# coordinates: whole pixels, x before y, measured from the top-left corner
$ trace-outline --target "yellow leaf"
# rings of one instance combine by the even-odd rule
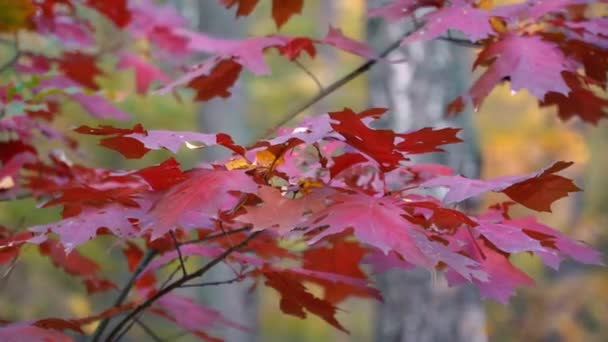
[[[230,162],[225,163],[226,168],[229,170],[242,169],[246,169],[252,167],[252,165],[244,158],[237,158],[239,159],[235,159],[228,161]]]
[[[491,26],[495,32],[499,33],[503,33],[507,32],[507,26],[506,22],[502,19],[498,17],[491,17],[489,21]]]
[[[277,161],[277,156],[276,156],[271,152],[268,150],[263,150],[256,153],[255,164],[260,166],[269,167],[275,167],[283,162],[283,160],[282,155]]]
[[[0,0],[0,32],[15,32],[20,29],[27,27],[29,23],[28,21],[31,15],[35,14],[35,7],[31,0]]]
[[[494,7],[493,0],[479,0],[476,6],[480,9],[489,10],[493,8]]]

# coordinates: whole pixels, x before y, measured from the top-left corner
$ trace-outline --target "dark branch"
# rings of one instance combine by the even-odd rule
[[[185,266],[184,261],[179,244],[177,240],[173,231],[170,231],[170,234],[174,242],[175,246],[179,259],[180,264],[182,271],[184,277],[185,275],[186,277],[187,273]]]
[[[170,292],[191,280],[202,276],[215,266],[221,262],[233,252],[245,246],[251,240],[261,233],[261,230],[253,233],[236,245],[226,250],[217,257],[198,270],[179,279],[169,285],[163,289],[161,289],[151,297],[141,304],[139,305],[118,323],[109,334],[106,340],[109,341],[114,341],[122,329],[135,317],[142,312],[160,298]]]
[[[322,84],[315,74],[306,67],[296,59],[292,60],[296,66],[297,66],[305,73],[310,77],[317,86],[320,92],[322,92],[324,88]]]
[[[346,75],[331,84],[321,92],[304,103],[286,115],[278,122],[266,131],[262,138],[271,134],[281,127],[286,124],[302,112],[323,99],[354,79],[368,71],[373,66],[386,57],[400,46],[403,39],[413,33],[416,29],[410,31],[383,50],[377,58],[370,59]]]
[[[139,275],[158,253],[155,249],[148,249],[135,270],[132,274],[128,282],[123,288],[112,306],[117,307],[123,303]],[[104,318],[96,329],[92,337],[92,341],[96,342],[99,341],[105,329],[110,321],[110,317]]]
[[[179,287],[182,287],[180,288],[200,287],[215,286],[220,285],[229,284],[241,281],[245,278],[241,276],[230,279],[222,281],[206,282],[201,283],[185,284]]]

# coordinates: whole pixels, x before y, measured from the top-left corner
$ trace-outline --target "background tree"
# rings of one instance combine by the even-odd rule
[[[0,340],[17,336],[33,340],[69,340],[73,337],[115,341],[128,334],[145,334],[150,339],[170,339],[186,334],[213,341],[211,330],[229,328],[246,331],[248,327],[187,295],[189,288],[204,289],[249,281],[277,292],[280,311],[301,318],[316,316],[338,330],[347,331],[336,315],[347,298],[382,298],[374,287],[369,276],[395,268],[410,270],[417,267],[443,273],[451,286],[473,283],[481,295],[505,303],[519,285],[530,285],[533,280],[513,264],[510,257],[527,251],[555,269],[567,257],[589,264],[601,264],[600,253],[529,216],[516,215],[515,203],[534,211],[549,212],[554,201],[580,189],[569,179],[558,174],[573,163],[557,161],[534,173],[481,180],[454,175],[450,167],[416,161],[417,156],[439,151],[446,145],[460,142],[459,129],[444,127],[401,132],[372,128],[385,112],[385,108],[331,110],[300,122],[292,130],[279,127],[378,64],[401,62],[388,58],[398,47],[436,38],[480,48],[475,64],[486,68],[472,86],[447,106],[452,115],[471,105],[476,111],[493,88],[508,80],[513,91],[527,89],[543,106],[556,105],[562,120],[575,116],[594,124],[604,117],[606,72],[604,41],[603,19],[588,10],[601,2],[575,0],[552,3],[532,1],[517,5],[492,7],[490,1],[393,1],[369,13],[391,19],[408,17],[424,8],[429,12],[416,20],[416,29],[377,51],[330,25],[325,37],[275,34],[230,40],[192,30],[187,19],[170,5],[149,1],[113,1],[25,0],[3,5],[0,31],[11,53],[0,71],[9,74],[2,88],[0,196],[8,202],[31,197],[40,207],[60,207],[52,221],[0,228],[0,262],[5,267],[1,281],[8,282],[20,259],[34,251],[80,281],[81,292],[104,295],[91,314],[27,317],[1,321]],[[335,48],[367,59],[363,64],[330,84],[320,83],[318,94],[294,108],[252,145],[242,146],[225,133],[205,133],[127,122],[131,114],[115,105],[132,93],[190,103],[230,97],[238,80],[245,74],[267,75],[273,72],[264,55],[270,54],[297,65],[315,81],[314,75],[297,60],[304,55],[315,57],[320,47]],[[273,2],[260,8],[256,1],[221,1],[241,17],[266,7],[278,29],[303,10],[303,1]],[[102,146],[136,162],[117,170],[91,160],[90,146],[77,144],[89,134]],[[214,146],[229,151],[227,156],[189,168],[193,158],[174,158],[183,145],[190,151]],[[473,214],[457,205],[490,191],[510,198]],[[93,246],[120,258],[130,275],[120,282],[99,266],[111,258],[92,255]],[[111,83],[116,68],[134,70],[133,89]],[[210,272],[223,263],[232,270],[230,279],[209,279]],[[192,63],[191,56],[202,51],[211,55]],[[464,38],[453,38],[448,29],[460,30]],[[160,319],[172,322],[171,329],[155,323]],[[445,187],[444,195],[426,191]]]

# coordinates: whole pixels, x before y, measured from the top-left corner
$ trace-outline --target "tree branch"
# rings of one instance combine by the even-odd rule
[[[219,281],[207,282],[200,283],[186,284],[179,286],[182,288],[199,287],[214,286],[228,284],[234,283],[243,280],[243,276],[239,276],[228,280]]]
[[[119,306],[123,303],[139,275],[158,253],[155,249],[148,249],[127,283],[123,288],[114,302],[113,307]],[[109,323],[112,317],[108,317],[103,319],[98,326],[95,331],[92,337],[92,341],[96,342],[100,339],[103,332]]]
[[[170,231],[170,234],[173,240],[179,259],[180,264],[182,271],[183,276],[187,276],[187,272],[185,266],[183,257],[181,251],[180,247],[173,231]]]
[[[160,298],[173,290],[180,287],[184,284],[191,280],[199,277],[203,275],[216,265],[221,262],[233,252],[245,246],[251,240],[263,232],[261,230],[253,233],[236,245],[226,250],[217,257],[198,270],[179,279],[169,285],[163,289],[161,289],[152,296],[134,309],[115,326],[109,334],[106,340],[109,341],[114,341],[117,336],[129,321],[135,317],[141,312],[150,306]]]
[[[354,79],[368,71],[373,66],[400,46],[403,39],[417,30],[418,26],[410,31],[384,49],[377,58],[373,58],[368,60],[352,71],[334,82],[310,99],[292,111],[287,114],[278,122],[268,129],[266,131],[263,136],[255,140],[261,139],[271,134],[294,118],[302,112],[323,99]]]

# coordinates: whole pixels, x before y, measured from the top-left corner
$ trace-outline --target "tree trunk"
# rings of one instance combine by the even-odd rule
[[[206,288],[202,296],[209,301],[227,317],[234,321],[250,328],[250,331],[243,331],[232,329],[227,329],[220,334],[224,340],[234,342],[254,342],[257,338],[257,296],[254,291],[248,291],[252,285],[252,281],[243,281],[245,282],[211,288]],[[199,129],[203,132],[227,132],[238,142],[245,143],[251,139],[251,130],[247,125],[246,117],[248,96],[243,81],[238,81],[232,89],[232,97],[225,99],[217,98],[202,104],[199,114]],[[198,24],[200,31],[206,33],[227,38],[234,38],[246,36],[247,20],[242,18],[235,21],[234,12],[222,8],[219,1],[199,1],[198,6],[199,15]],[[223,280],[235,278],[235,271],[224,264],[219,264],[210,272],[208,281]],[[213,160],[222,157],[217,153],[206,151],[202,159]]]
[[[442,41],[435,41],[405,45],[389,56],[389,60],[406,60],[405,64],[384,63],[370,73],[371,105],[389,107],[391,115],[386,125],[396,131],[403,132],[430,126],[435,127],[462,127],[460,137],[466,142],[447,147],[447,153],[426,155],[421,158],[415,158],[414,162],[440,163],[449,165],[457,172],[473,178],[479,174],[480,155],[475,137],[471,113],[462,114],[453,120],[445,120],[444,115],[447,103],[467,89],[467,75],[470,68],[470,56],[466,48],[454,46]],[[399,271],[389,272],[379,277],[378,282],[386,300],[377,306],[375,340],[383,342],[409,341],[418,342],[437,342],[450,341],[483,342],[487,340],[485,329],[485,316],[478,294],[471,286],[450,288],[443,277],[435,277],[427,270],[418,269],[410,272]],[[408,27],[381,24],[377,21],[371,21],[369,28],[370,42],[385,46],[399,38]]]

